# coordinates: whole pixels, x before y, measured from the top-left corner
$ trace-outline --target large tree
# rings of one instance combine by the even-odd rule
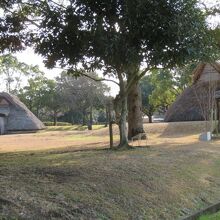
[[[7,44],[9,38],[8,32],[12,33],[13,44],[11,44],[11,48],[20,48],[23,44],[16,43],[23,40],[24,35],[20,34],[27,23],[31,23],[32,25],[28,35],[28,42],[34,43],[35,51],[40,54],[45,58],[45,64],[51,68],[58,64],[69,69],[72,74],[77,75],[83,74],[85,70],[90,71],[96,69],[102,70],[103,74],[111,75],[117,79],[120,91],[115,101],[116,105],[120,135],[120,147],[128,147],[128,141],[126,132],[127,98],[129,92],[147,71],[161,67],[180,65],[190,60],[201,58],[210,51],[212,41],[208,34],[204,16],[197,4],[197,0],[160,0],[156,1],[148,0],[96,0],[66,0],[64,4],[60,4],[56,1],[48,0],[38,0],[34,1],[30,0],[13,0],[8,2],[2,24],[5,35],[0,38],[6,46],[1,46],[2,49],[6,48]],[[17,3],[18,6],[10,7],[10,2]],[[36,28],[32,27],[34,24]]]

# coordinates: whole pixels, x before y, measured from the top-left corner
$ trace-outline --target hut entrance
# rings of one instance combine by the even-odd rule
[[[4,114],[0,114],[0,135],[6,134],[5,133],[5,115]]]

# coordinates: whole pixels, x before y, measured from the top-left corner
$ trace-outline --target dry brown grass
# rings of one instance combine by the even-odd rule
[[[99,148],[108,147],[109,143],[108,128],[104,128],[92,131],[84,131],[66,130],[62,127],[58,128],[54,131],[47,130],[37,133],[19,134],[15,134],[0,136],[0,152],[16,152],[23,151],[46,150],[58,148],[69,148],[77,150],[82,149]],[[145,129],[149,137],[149,144],[152,146],[165,143],[170,141],[178,143],[182,143],[186,142],[189,143],[193,142],[198,141],[198,134],[202,129],[204,122],[184,122],[182,123],[165,123],[149,124],[145,124]],[[114,139],[116,146],[119,139],[117,126],[114,126],[114,132],[115,136]]]
[[[160,124],[146,125],[146,130],[149,135],[149,142],[150,148],[137,148],[133,150],[119,152],[94,148],[95,147],[102,148],[108,144],[107,129],[103,129],[89,132],[66,131],[46,132],[35,134],[0,136],[0,144],[2,152],[9,152],[0,154],[0,219],[112,219],[133,219],[172,220],[217,201],[220,197],[220,141],[198,142],[198,134],[201,130],[201,122],[194,123]],[[10,152],[14,150],[27,152]],[[117,131],[115,127],[115,135]]]

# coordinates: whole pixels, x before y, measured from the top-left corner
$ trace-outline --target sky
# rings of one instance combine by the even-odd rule
[[[53,78],[57,77],[61,71],[60,69],[46,69],[43,63],[43,58],[40,56],[34,53],[34,50],[31,48],[29,48],[22,52],[20,52],[15,54],[19,61],[24,62],[30,65],[38,65],[43,72],[45,72],[47,77],[52,79]],[[110,94],[113,96],[117,95],[119,90],[118,86],[116,84],[108,82],[105,83],[111,88]],[[217,4],[220,4],[220,0],[201,0],[201,2],[203,2],[208,6],[213,6]],[[208,22],[212,25],[220,24],[220,17],[209,18]]]

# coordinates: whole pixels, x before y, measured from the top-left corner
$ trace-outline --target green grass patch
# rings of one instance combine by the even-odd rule
[[[205,215],[199,218],[199,220],[220,220],[220,212],[217,212],[217,213],[209,215]]]

